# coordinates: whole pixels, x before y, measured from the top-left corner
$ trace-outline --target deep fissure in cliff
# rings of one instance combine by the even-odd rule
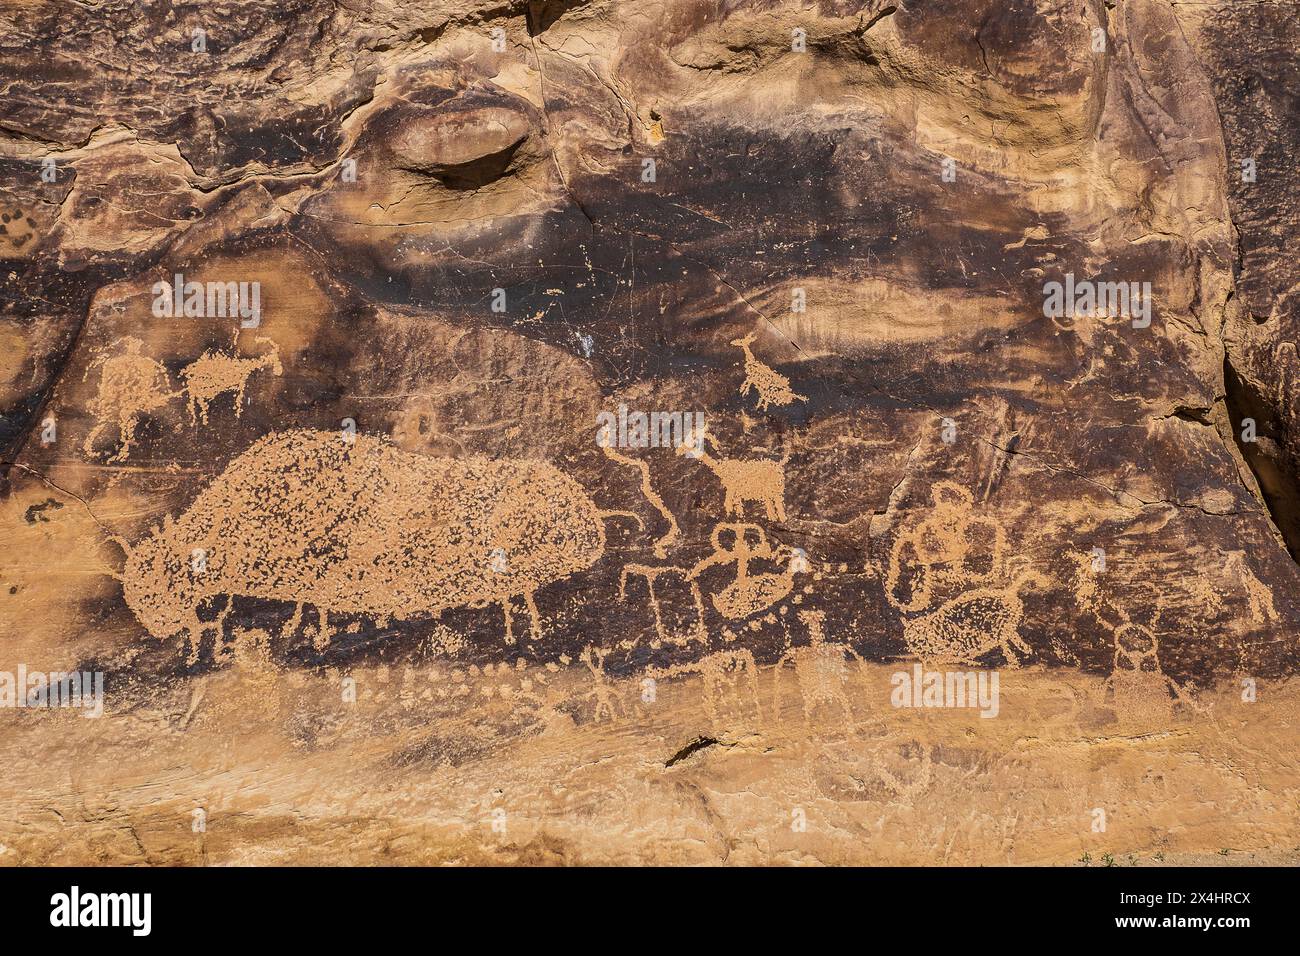
[[[1295,466],[1285,453],[1284,426],[1263,396],[1236,371],[1229,356],[1225,353],[1224,364],[1225,400],[1235,441],[1245,462],[1254,475],[1265,504],[1293,559],[1300,563],[1300,479]],[[1255,421],[1256,442],[1243,439],[1243,423],[1247,418]]]

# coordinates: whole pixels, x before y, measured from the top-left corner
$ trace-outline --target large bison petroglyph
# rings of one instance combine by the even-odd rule
[[[304,604],[314,606],[319,617],[318,648],[329,642],[328,612],[370,615],[380,620],[428,617],[452,607],[482,607],[499,602],[505,614],[507,641],[512,641],[510,599],[523,597],[535,637],[541,633],[534,592],[593,565],[606,550],[605,518],[630,513],[601,511],[580,485],[546,461],[432,458],[406,453],[384,439],[296,429],[267,436],[242,453],[176,517],[170,516],[133,545],[119,540],[127,556],[120,578],[125,602],[152,637],[187,637],[195,659],[205,630],[215,629],[219,646],[222,621],[236,595],[283,601],[297,606],[290,627],[297,627]],[[225,608],[214,623],[203,623],[197,611],[206,600],[225,596]]]

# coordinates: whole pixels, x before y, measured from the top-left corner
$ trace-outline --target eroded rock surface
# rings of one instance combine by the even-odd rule
[[[1069,862],[1080,859],[1292,858],[1300,841],[1293,748],[1300,592],[1300,438],[1296,386],[1297,5],[1080,0],[787,2],[239,3],[228,12],[116,2],[0,6],[7,93],[0,111],[0,442],[4,447],[0,670],[104,672],[104,718],[36,706],[0,713],[11,782],[0,793],[3,862]],[[998,689],[981,707],[914,707],[898,686],[916,667]],[[1048,315],[1049,284],[1124,289],[1124,301]],[[637,413],[674,415],[647,445],[636,443]]]

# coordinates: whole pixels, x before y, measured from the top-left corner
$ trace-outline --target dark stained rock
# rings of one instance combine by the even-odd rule
[[[330,844],[344,815],[373,828],[342,851],[363,862],[388,838],[406,841],[402,861],[547,859],[599,861],[1067,862],[1089,847],[1144,854],[1296,846],[1295,775],[1275,739],[1295,714],[1300,588],[1300,420],[1296,397],[1298,96],[1295,5],[1082,0],[826,0],[817,4],[677,0],[653,9],[619,0],[501,4],[258,2],[160,7],[119,1],[0,10],[6,101],[0,112],[0,438],[7,552],[0,622],[17,635],[0,668],[106,670],[112,754],[158,738],[158,755],[126,761],[132,781],[155,783],[178,758],[247,725],[247,738],[162,786],[164,807],[122,801],[115,813],[156,823],[152,845],[105,848],[104,860],[191,861],[191,804],[264,820],[230,823],[209,852],[230,860],[316,860],[275,822],[291,810]],[[998,717],[899,708],[890,685],[914,667],[1001,677]],[[703,419],[708,438],[693,452],[667,424],[650,447],[598,442],[600,413]],[[360,768],[382,767],[415,791],[437,783],[444,829],[407,834],[402,799],[374,797]],[[945,839],[863,844],[869,807],[898,808]],[[34,764],[0,806],[21,822],[49,781]],[[1052,284],[1115,294],[1114,302],[1048,315]],[[2,838],[33,862],[56,861],[38,821]],[[523,799],[517,844],[492,827],[497,788]],[[1191,807],[1250,795],[1250,821],[1199,820]],[[817,837],[799,841],[790,808],[825,804]],[[22,725],[23,734],[73,749],[83,730]],[[1009,823],[998,800],[1033,789],[1036,809]],[[537,823],[576,800],[592,825]],[[224,772],[267,800],[216,792]],[[676,775],[709,792],[682,809]],[[1090,808],[1110,807],[1113,831],[1092,830]]]

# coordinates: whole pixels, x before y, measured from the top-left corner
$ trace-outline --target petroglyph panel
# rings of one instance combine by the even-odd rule
[[[189,8],[164,25],[136,4],[0,10],[8,88],[0,119],[0,760],[0,863],[1072,863],[1089,858],[1220,862],[1219,849],[1295,862],[1300,591],[1294,263],[1296,114],[1278,53],[1299,22],[1268,5],[961,0],[821,4],[672,0],[651,14],[629,0],[555,4],[233,5],[229,18]],[[105,678],[94,721],[60,704],[73,674]],[[7,692],[20,670],[39,686]]]

